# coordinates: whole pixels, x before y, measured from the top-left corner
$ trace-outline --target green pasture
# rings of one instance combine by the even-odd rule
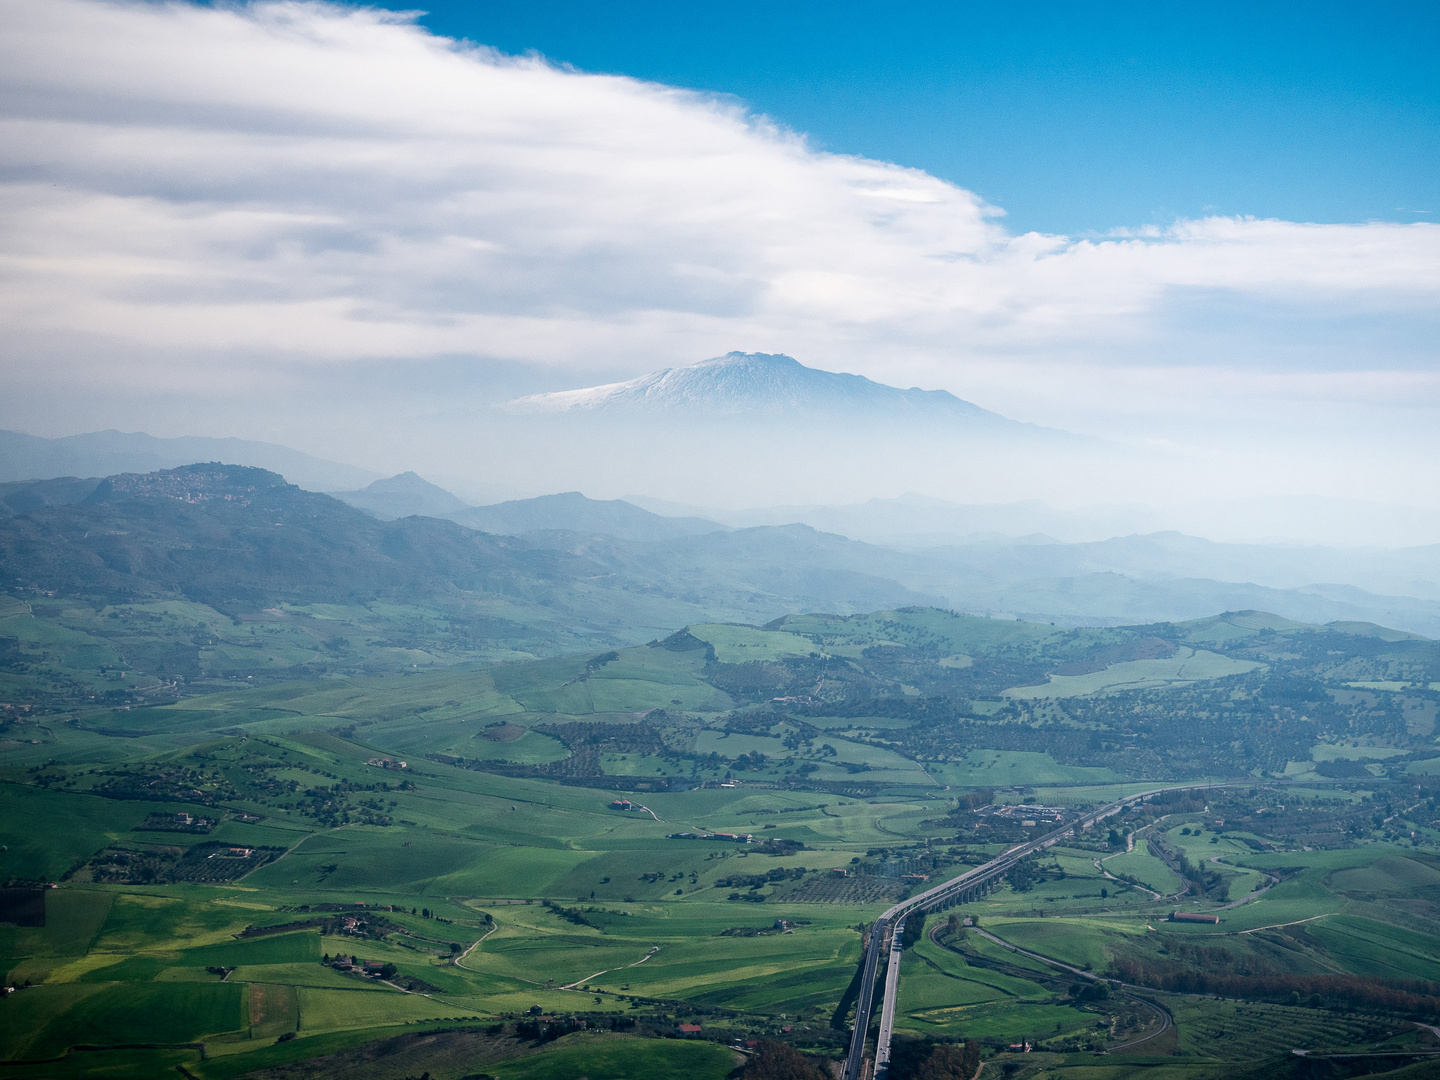
[[[517,739],[503,742],[486,737],[484,728],[467,734],[464,744],[450,743],[458,755],[489,760],[501,760],[524,764],[538,764],[561,760],[569,755],[569,750],[558,739],[532,731],[527,731]]]
[[[298,996],[294,987],[283,984],[267,984],[252,982],[249,988],[247,1007],[251,1039],[273,1038],[296,1031],[298,1024]]]
[[[318,961],[320,956],[319,936],[312,932],[302,931],[248,939],[185,950],[181,955],[183,966],[230,966],[306,962]]]
[[[1104,858],[1102,865],[1117,875],[1130,875],[1163,896],[1169,896],[1185,887],[1185,881],[1159,858],[1150,853],[1146,839],[1137,839],[1132,851]]]
[[[54,880],[110,843],[129,839],[130,831],[153,811],[174,812],[171,805],[138,801],[119,802],[94,796],[43,789],[27,785],[0,783],[0,803],[4,803],[0,819],[0,880]]]
[[[6,979],[13,982],[61,967],[86,953],[109,916],[114,899],[113,894],[99,890],[46,890],[44,898],[46,919],[44,927],[23,927],[0,923],[0,965],[19,964]]]
[[[1099,877],[1073,878],[1068,875],[1063,879],[1050,878],[1036,882],[1032,887],[1022,892],[1006,885],[979,903],[987,910],[1019,916],[1047,917],[1068,915],[1075,911],[1095,912],[1101,910],[1108,912],[1147,909],[1155,902],[1150,895],[1124,884]],[[1102,888],[1109,894],[1104,897],[1100,895]]]
[[[1109,665],[1102,671],[1072,676],[1050,675],[1044,685],[1012,687],[1002,692],[1002,696],[1015,699],[1064,698],[1124,689],[1131,690],[1181,686],[1243,674],[1264,666],[1257,662],[1234,659],[1217,653],[1180,647],[1172,658],[1125,661]]]
[[[820,651],[813,641],[798,634],[777,630],[764,630],[748,626],[724,624],[700,624],[686,628],[692,636],[711,645],[719,662],[731,664],[809,656]]]
[[[1067,1005],[1038,1001],[994,1000],[921,1009],[896,1016],[896,1029],[918,1034],[970,1038],[994,1038],[1006,1041],[1035,1040],[1068,1033],[1093,1024],[1093,1015],[1081,1012]]]
[[[706,729],[697,735],[695,741],[695,752],[701,754],[717,753],[723,757],[733,758],[759,752],[771,757],[781,756],[787,753],[782,740],[776,737],[728,732]]]
[[[610,993],[629,991],[647,996],[687,999],[734,1008],[798,1012],[803,1008],[835,1003],[849,981],[859,957],[859,935],[841,920],[855,917],[848,911],[823,924],[799,925],[793,933],[746,937],[722,935],[726,928],[749,925],[767,928],[780,913],[790,918],[805,917],[783,908],[761,911],[751,904],[664,905],[661,914],[618,915],[601,911],[586,916],[600,928],[571,925],[540,906],[494,910],[500,927],[466,957],[465,967],[485,974],[542,988],[579,981]]]
[[[934,782],[924,774],[930,766],[920,766],[912,760],[891,750],[834,736],[828,739],[818,739],[819,744],[832,746],[835,755],[817,759],[823,766],[826,762],[864,764],[875,770],[887,770],[892,772],[916,774],[916,778],[907,782],[930,785]]]
[[[897,1013],[908,1017],[916,1031],[948,1032],[953,1029],[966,1008],[982,1003],[1001,1003],[1019,1006],[1048,998],[1051,992],[1038,983],[967,963],[960,954],[937,945],[926,937],[903,955]]]
[[[247,878],[247,884],[262,887],[351,892],[357,897],[384,894],[423,896],[433,892],[444,894],[535,896],[543,894],[547,885],[585,858],[584,854],[551,849],[502,846],[456,836],[401,829],[380,830],[358,827],[315,836],[281,860],[260,868]],[[474,830],[484,838],[488,830],[481,827]]]
[[[114,903],[92,948],[97,953],[133,953],[155,948],[158,943],[168,950],[230,942],[235,934],[253,920],[254,912],[215,902],[201,890],[188,891],[171,887],[163,892],[125,889],[114,894]]]
[[[302,986],[297,989],[300,1030],[308,1032],[366,1028],[449,1017],[470,1018],[479,1015],[472,1010],[456,1004],[439,1002],[419,995],[380,991],[328,989]]]
[[[1306,932],[1321,942],[1328,953],[1348,970],[1359,974],[1394,979],[1412,979],[1440,981],[1440,942],[1432,935],[1369,919],[1352,916],[1340,915],[1315,922]]]
[[[606,663],[593,671],[586,680],[593,711],[598,713],[642,711],[654,708],[673,708],[717,711],[728,706],[729,698],[698,678],[704,662],[702,654],[695,652],[675,652],[660,648],[640,647],[621,651],[617,660]]]
[[[1334,868],[1324,882],[1331,890],[1354,899],[1377,898],[1407,899],[1411,898],[1440,899],[1440,871],[1431,860],[1409,857],[1401,850],[1371,849],[1369,858],[1334,858],[1310,860],[1314,866]]]
[[[103,685],[99,669],[119,666],[124,662],[112,644],[101,638],[70,628],[48,618],[36,618],[27,607],[10,607],[8,615],[0,613],[0,636],[15,638],[24,656],[47,675],[52,673],[79,676],[92,684]]]
[[[558,1040],[552,1047],[522,1058],[489,1067],[498,1080],[571,1080],[582,1075],[591,1080],[670,1080],[682,1076],[690,1080],[724,1080],[742,1059],[740,1055],[712,1042],[696,1040],[644,1040],[620,1036],[578,1033]]]
[[[826,647],[843,644],[863,646],[917,642],[940,643],[947,654],[977,654],[997,648],[1026,651],[1062,637],[1065,632],[1045,624],[967,615],[931,608],[921,608],[847,616],[800,614],[787,616],[778,624],[781,629],[808,637]]]
[[[173,1050],[104,1050],[70,1054],[57,1060],[36,1064],[0,1061],[0,1077],[4,1080],[152,1080],[157,1076],[179,1075],[177,1069],[182,1066],[193,1069],[199,1062],[199,1049]]]
[[[1019,919],[997,916],[985,918],[982,928],[1011,944],[1086,970],[1103,971],[1111,960],[1115,943],[1148,933],[1145,923],[1137,920],[1067,918]]]
[[[110,1044],[136,1041],[136,1032],[145,1032],[145,1041],[171,1043],[194,1041],[206,1036],[247,1027],[246,990],[242,985],[218,984],[123,983],[119,984],[94,984],[80,988],[64,986],[37,988],[20,993],[40,997],[39,991],[50,991],[44,1020],[9,1048],[8,1057],[49,1057],[76,1043]]]
[[[1389,747],[1362,745],[1317,744],[1311,748],[1310,754],[1313,761],[1320,762],[1339,760],[1382,760],[1398,756],[1403,756],[1410,752],[1405,749]]]
[[[1104,784],[1123,779],[1109,768],[1060,765],[1049,753],[1029,751],[973,750],[958,761],[939,764],[927,763],[926,770],[939,782],[952,787],[1026,786]]]

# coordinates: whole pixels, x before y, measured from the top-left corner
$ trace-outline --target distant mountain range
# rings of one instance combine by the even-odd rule
[[[449,511],[453,496],[409,473],[371,486],[394,497],[382,513],[374,496],[353,503],[379,516],[398,517],[423,494],[434,501],[443,517],[484,532],[521,538],[530,545],[602,564],[629,588],[649,588],[736,608],[747,590],[763,612],[775,598],[805,596],[847,611],[893,603],[930,603],[972,612],[1081,625],[1118,625],[1197,618],[1223,610],[1261,609],[1303,622],[1370,621],[1440,637],[1440,546],[1362,553],[1314,546],[1220,544],[1170,531],[1067,544],[1038,533],[1018,538],[989,533],[923,535],[906,531],[919,525],[1001,525],[1014,528],[1068,520],[1064,514],[1038,503],[991,507],[965,507],[912,497],[845,507],[795,508],[807,521],[798,522],[784,509],[733,515],[728,525],[701,517],[660,515],[623,500],[593,500],[574,492]],[[903,549],[853,538],[870,530],[884,534],[888,528],[913,542]],[[356,492],[336,496],[351,502]]]
[[[511,410],[522,413],[689,414],[706,418],[725,417],[745,418],[839,414],[868,417],[958,421],[998,427],[1023,426],[944,391],[895,388],[860,376],[811,368],[784,354],[733,352],[683,367],[667,368],[624,382],[523,397],[510,403]]]
[[[216,462],[257,467],[280,473],[291,482],[311,490],[332,490],[357,487],[376,479],[375,474],[362,469],[321,459],[280,445],[239,439],[190,436],[170,438],[109,430],[56,438],[46,438],[0,429],[0,482],[70,477],[101,477],[124,473],[142,473],[200,462]]]
[[[336,569],[328,587],[371,580],[411,589],[466,588],[510,574],[492,562],[484,571],[439,553],[467,548],[470,530],[518,542],[490,553],[530,581],[540,565],[546,586],[601,582],[606,590],[645,600],[647,629],[713,617],[758,622],[800,610],[853,611],[924,602],[966,611],[1065,623],[1115,625],[1197,618],[1223,610],[1261,609],[1304,622],[1369,621],[1440,637],[1440,546],[1364,551],[1313,546],[1220,544],[1173,532],[1138,533],[1068,544],[1041,533],[1016,538],[1001,531],[1074,525],[1073,519],[1040,503],[969,507],[911,496],[844,507],[793,508],[724,516],[729,520],[651,511],[624,500],[594,500],[572,492],[475,507],[411,472],[327,497],[305,492],[316,517],[337,522],[338,532],[301,548],[314,558],[334,544],[349,550],[432,552],[428,576],[411,576],[406,556],[392,569]],[[0,528],[29,539],[7,557],[50,551],[54,573],[67,565],[57,553],[71,540],[27,532],[54,513],[92,515],[139,481],[63,478],[0,484]],[[123,554],[139,531],[117,525],[96,531],[89,556],[73,550],[74,570],[171,565],[197,544],[179,524],[155,535],[166,556]],[[246,566],[262,581],[268,563],[248,554],[231,559],[223,576]],[[271,453],[285,449],[229,440],[196,440],[211,452],[220,444]],[[228,471],[199,465],[174,471],[222,482]],[[120,443],[145,450],[154,442],[174,453],[173,441],[126,437]],[[288,564],[291,554],[274,546],[272,558]],[[576,609],[574,622],[594,622]],[[1085,527],[1103,528],[1103,514]],[[376,520],[395,523],[375,533]],[[351,536],[362,519],[373,524]],[[279,533],[262,531],[271,545]]]
[[[1081,542],[1161,529],[1161,517],[1147,507],[1111,507],[1080,511],[1059,510],[1037,499],[995,504],[960,504],[913,493],[891,498],[875,498],[847,505],[794,505],[711,512],[707,515],[734,527],[798,523],[878,544],[919,548],[989,539],[1031,542]],[[692,508],[636,497],[635,502],[660,514],[696,514]]]
[[[657,541],[729,531],[729,527],[710,520],[693,517],[673,517],[657,515],[623,500],[591,500],[576,491],[467,509],[447,515],[451,519],[476,530],[503,535],[521,535],[538,532],[553,531],[602,535],[630,541]]]
[[[203,463],[149,474],[124,474],[97,481],[14,483],[0,486],[0,502],[13,512],[0,518],[0,577],[23,595],[73,597],[98,606],[184,598],[237,618],[288,604],[429,606],[473,627],[459,636],[483,642],[487,655],[566,652],[582,640],[634,644],[696,621],[765,622],[788,612],[821,610],[845,613],[935,600],[888,579],[814,556],[827,549],[864,548],[808,529],[756,530],[691,550],[701,536],[645,544],[585,533],[546,531],[511,537],[487,534],[444,520],[419,515],[385,522],[327,495],[305,491],[264,470]]]
[[[1260,609],[1303,622],[1368,621],[1440,637],[1440,547],[1383,553],[1415,583],[1404,596],[1376,593],[1342,581],[1304,583],[1307,570],[1341,569],[1346,553],[1221,545],[1176,535],[1131,536],[1092,544],[994,541],[902,552],[795,524],[729,529],[704,519],[666,518],[622,501],[597,501],[572,493],[454,511],[449,521],[422,514],[383,522],[332,497],[300,490],[261,470],[198,465],[152,474],[0,485],[0,574],[39,587],[159,596],[177,591],[210,604],[252,607],[283,598],[441,596],[473,590],[502,593],[532,628],[556,617],[594,623],[596,607],[644,603],[644,631],[706,619],[765,621],[791,611],[849,612],[917,604],[1074,625],[1120,625],[1196,618],[1226,610]],[[370,491],[371,502],[389,496],[392,510],[421,496],[448,506],[453,497],[413,475],[400,475]],[[1288,588],[1257,583],[1256,578],[1282,581]]]
[[[634,541],[654,541],[728,530],[728,526],[702,518],[658,515],[623,500],[592,500],[575,491],[481,506],[469,506],[451,493],[410,472],[374,482],[362,490],[330,493],[336,498],[385,521],[417,515],[448,519],[481,532],[507,536],[556,531],[599,535]]]

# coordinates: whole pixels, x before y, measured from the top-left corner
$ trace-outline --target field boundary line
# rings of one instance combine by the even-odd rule
[[[234,880],[231,884],[237,884],[242,882],[252,874],[266,866],[274,866],[313,837],[320,834],[314,832],[308,832],[295,843],[286,849],[272,861],[255,866]]]
[[[1231,932],[1236,936],[1253,933],[1265,930],[1274,929],[1311,922],[1337,914],[1336,912],[1327,912],[1322,914],[1294,921]]]
[[[408,989],[385,979],[378,979],[379,982],[403,994],[420,997],[468,1012],[480,1017],[485,1015],[473,1007],[459,1004],[434,995]]]

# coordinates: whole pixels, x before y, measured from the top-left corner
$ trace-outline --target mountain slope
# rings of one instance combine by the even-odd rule
[[[665,637],[688,622],[762,622],[799,610],[855,611],[858,604],[893,607],[925,598],[885,577],[812,567],[802,559],[712,559],[678,548],[658,567],[653,545],[576,533],[487,534],[424,515],[385,522],[329,496],[303,490],[264,470],[213,464],[94,480],[5,485],[0,533],[0,700],[39,705],[128,704],[172,700],[188,686],[402,671],[472,661],[510,660],[616,647]]]
[[[1377,622],[1429,635],[1440,633],[1440,605],[1382,597],[1347,589],[1280,590],[1205,580],[1151,580],[1075,567],[1069,575],[1046,573],[1043,563],[965,562],[931,553],[899,553],[797,525],[711,532],[642,542],[578,531],[531,531],[515,538],[488,534],[424,515],[385,522],[323,494],[304,491],[261,469],[200,464],[174,470],[85,481],[6,485],[9,516],[0,515],[0,573],[9,596],[0,595],[0,697],[11,702],[138,700],[125,694],[175,694],[175,680],[282,679],[558,654],[652,640],[690,623],[768,621],[788,613],[826,611],[839,615],[926,605],[1073,625],[1149,623],[1213,615],[1216,611],[1258,608],[1304,622]]]
[[[467,527],[502,535],[518,535],[531,532],[557,530],[608,536],[626,540],[652,541],[724,531],[727,527],[701,518],[660,516],[622,500],[592,500],[577,492],[569,492],[460,510],[445,515]]]
[[[664,369],[624,382],[525,397],[510,403],[513,410],[528,413],[594,412],[601,413],[696,413],[707,417],[732,416],[744,417],[846,413],[963,421],[1004,426],[1015,423],[943,391],[894,388],[860,376],[808,368],[787,355],[733,352],[683,367]]]
[[[413,516],[446,517],[468,508],[467,504],[448,491],[427,481],[412,471],[376,481],[361,490],[330,492],[333,497],[382,519],[392,519]]]
[[[544,582],[560,574],[556,556],[429,517],[384,523],[325,495],[304,491],[273,473],[250,467],[208,464],[152,473],[109,476],[79,503],[38,508],[10,518],[0,532],[0,564],[9,580],[25,587],[71,595],[105,595],[133,599],[179,595],[225,610],[254,611],[266,604],[445,594],[484,587],[497,572]]]
[[[232,438],[191,437],[159,438],[143,433],[126,433],[110,430],[49,439],[0,429],[0,482],[63,477],[100,477],[129,472],[140,473],[173,468],[200,461],[212,461],[263,468],[283,475],[291,482],[312,490],[356,488],[376,478],[372,472],[328,461],[279,445]]]

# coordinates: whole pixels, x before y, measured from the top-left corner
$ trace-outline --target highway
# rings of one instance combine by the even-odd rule
[[[1226,785],[1203,783],[1162,787],[1139,792],[1085,814],[1051,832],[1001,853],[994,859],[889,908],[872,925],[850,1046],[841,1080],[861,1080],[867,1038],[873,1012],[874,986],[882,951],[889,951],[873,1080],[883,1080],[888,1067],[896,1003],[898,997],[901,942],[905,917],[912,912],[927,912],[962,899],[973,890],[1004,875],[1021,860],[1150,797],[1167,791],[1209,789]]]
[[[878,963],[882,947],[879,942],[886,932],[887,926],[878,920],[871,928],[870,944],[866,951],[856,1009],[857,1020],[853,1030],[859,1036],[852,1034],[852,1044],[841,1080],[859,1080],[859,1072],[864,1060],[863,1048],[873,1005],[873,996]],[[856,1052],[857,1044],[860,1052]]]
[[[891,944],[882,1003],[881,1023],[877,1043],[874,1073],[875,1080],[883,1080],[888,1071],[896,1001],[898,997],[899,975],[905,920],[903,915],[895,925],[891,938]]]

